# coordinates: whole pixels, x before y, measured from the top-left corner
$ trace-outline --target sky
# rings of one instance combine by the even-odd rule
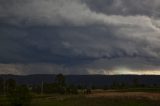
[[[0,0],[0,74],[16,74],[20,75],[37,74],[55,74],[59,73],[68,74],[101,74],[105,75],[124,74],[136,74],[140,75],[144,74],[147,75],[149,74],[160,75],[160,0]]]

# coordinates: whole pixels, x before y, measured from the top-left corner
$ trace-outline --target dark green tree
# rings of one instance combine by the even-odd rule
[[[8,101],[10,105],[11,106],[30,106],[31,102],[31,96],[27,87],[28,86],[22,85],[21,86],[17,86],[16,89],[9,89],[8,93],[7,94]]]
[[[55,83],[57,86],[57,91],[56,89],[57,93],[63,94],[67,91],[66,90],[65,78],[63,74],[58,74],[55,79]]]
[[[15,90],[16,88],[16,81],[13,79],[9,79],[7,80],[6,81],[6,88],[7,92],[11,90]]]
[[[0,78],[0,95],[4,94],[4,82],[3,78]]]
[[[56,84],[58,84],[60,86],[65,86],[65,78],[63,74],[58,74],[55,79]]]
[[[140,84],[139,83],[139,79],[138,78],[134,78],[133,81],[133,85],[134,87],[138,87]]]

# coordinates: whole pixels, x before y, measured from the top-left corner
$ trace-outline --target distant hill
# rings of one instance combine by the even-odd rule
[[[142,76],[136,75],[66,75],[65,77],[68,84],[80,85],[87,86],[92,86],[101,87],[108,86],[112,85],[116,83],[117,84],[125,84],[132,85],[135,80],[140,84],[146,85],[149,86],[156,85],[160,86],[160,75],[140,75]],[[27,84],[32,85],[37,84],[41,84],[42,80],[43,81],[46,83],[50,83],[54,82],[55,76],[57,75],[22,75],[24,76],[18,75],[0,75],[1,78],[6,79],[14,79],[20,84]]]

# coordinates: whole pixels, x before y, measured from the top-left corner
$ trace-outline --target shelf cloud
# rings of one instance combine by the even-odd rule
[[[12,0],[8,1],[4,0],[0,0],[0,73],[4,74],[7,73],[15,74],[54,73],[77,74],[105,74],[110,73],[117,74],[124,73],[121,69],[126,69],[131,70],[136,73],[144,73],[149,70],[153,73],[158,73],[160,62],[160,0],[100,0],[102,1],[94,0],[22,0]]]

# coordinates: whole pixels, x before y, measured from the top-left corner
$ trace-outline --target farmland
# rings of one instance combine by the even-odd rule
[[[41,95],[37,94],[32,94],[32,99],[31,106],[160,106],[160,93],[146,92],[132,92],[108,91],[100,90],[96,90],[89,94],[83,94],[73,95],[69,95],[63,94],[65,95],[53,94],[45,94]],[[5,97],[1,96],[0,102],[0,106],[8,106],[9,104],[6,99]]]
[[[33,106],[160,106],[160,93],[156,93],[138,92],[121,92],[101,91],[102,92],[97,92],[87,95],[53,95],[49,95],[39,96],[35,97],[32,103]]]

